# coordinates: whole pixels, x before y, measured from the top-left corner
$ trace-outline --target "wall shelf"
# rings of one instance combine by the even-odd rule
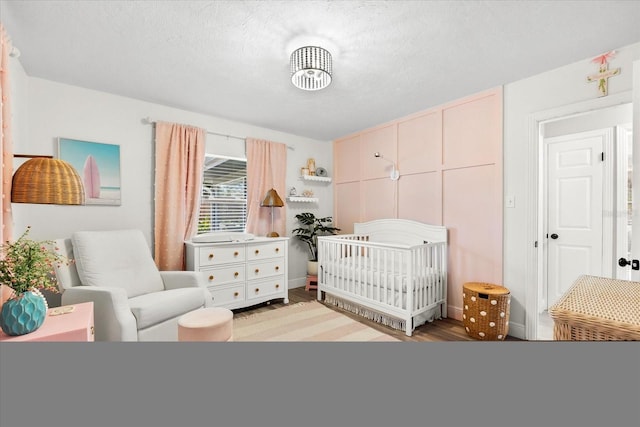
[[[289,196],[288,198],[287,196],[287,200],[291,202],[316,202],[316,204],[319,200],[318,198],[308,197]]]
[[[327,182],[327,183],[332,181],[332,177],[323,177],[312,175],[301,175],[300,178],[304,181],[310,181]]]

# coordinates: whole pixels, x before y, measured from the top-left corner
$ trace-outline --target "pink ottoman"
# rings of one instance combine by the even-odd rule
[[[233,312],[227,308],[217,307],[206,307],[190,312],[182,316],[178,321],[178,341],[233,341]]]

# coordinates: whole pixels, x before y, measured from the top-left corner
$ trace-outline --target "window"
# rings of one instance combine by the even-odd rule
[[[198,225],[198,234],[214,231],[244,231],[247,217],[247,180],[246,159],[241,159],[210,155],[206,154],[203,176],[203,182]]]

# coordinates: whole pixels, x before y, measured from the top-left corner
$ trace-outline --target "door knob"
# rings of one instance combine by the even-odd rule
[[[630,261],[624,258],[620,258],[618,261],[618,265],[622,267],[624,267],[631,264],[632,270],[640,270],[640,260],[634,259]]]
[[[550,238],[553,239],[557,239],[559,237],[558,234],[554,233],[550,235]]]

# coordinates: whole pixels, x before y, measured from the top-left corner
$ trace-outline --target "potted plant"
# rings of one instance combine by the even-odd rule
[[[67,258],[51,250],[53,241],[37,241],[27,238],[31,227],[27,227],[24,233],[14,242],[7,241],[1,246],[0,267],[0,284],[8,287],[11,295],[4,303],[0,312],[0,327],[8,335],[21,335],[32,332],[39,328],[45,320],[47,306],[46,301],[40,290],[45,289],[54,292],[58,292],[57,281],[54,270],[55,266],[71,263]]]
[[[318,218],[312,213],[306,212],[295,215],[295,218],[300,222],[301,226],[292,230],[295,237],[307,244],[310,254],[310,258],[308,263],[307,272],[310,275],[317,275],[317,262],[318,258],[317,247],[317,237],[323,235],[334,235],[341,229],[332,226],[332,216]]]

